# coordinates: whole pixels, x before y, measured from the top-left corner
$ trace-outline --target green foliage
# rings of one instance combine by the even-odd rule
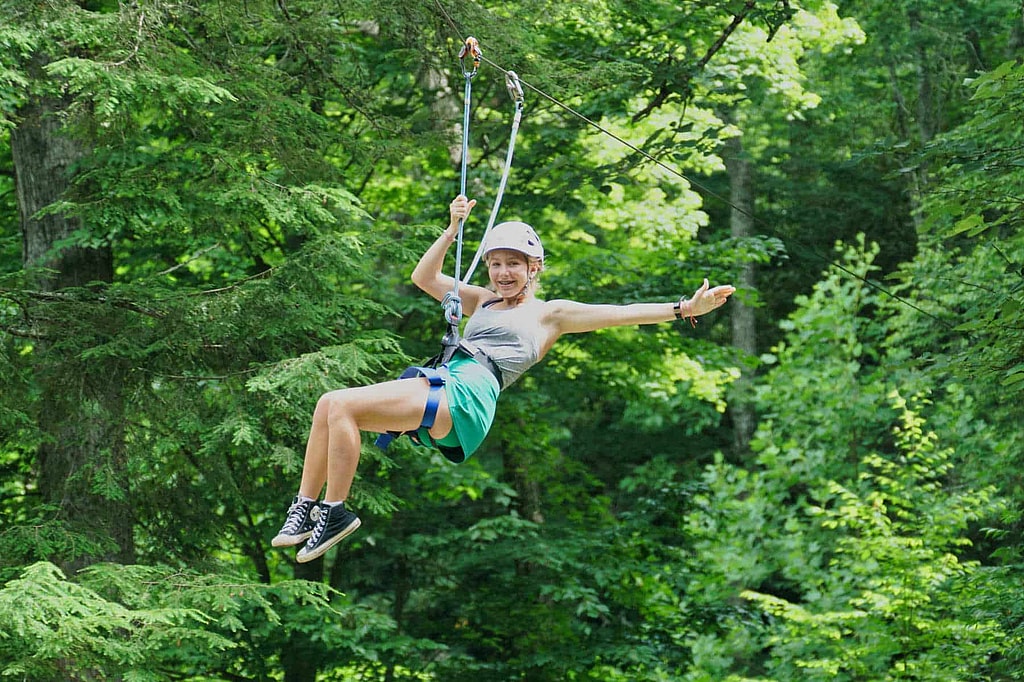
[[[1024,180],[1022,164],[1019,98],[1024,89],[1024,67],[1009,61],[973,80],[973,117],[935,143],[930,155],[944,165],[939,177],[943,190],[928,199],[927,248],[946,250],[943,268],[950,276],[957,302],[954,309],[964,317],[951,321],[957,331],[973,338],[981,353],[973,351],[961,355],[967,373],[991,375],[995,389],[1011,397],[1024,390],[1024,365],[1020,360],[1024,351],[1024,274],[1021,270],[1022,228],[1019,207]],[[988,278],[980,280],[981,269],[985,270]]]
[[[4,675],[20,675],[27,679],[52,679],[66,675],[124,675],[129,679],[162,679],[156,674],[162,657],[180,651],[212,649],[222,651],[233,647],[231,640],[194,626],[208,624],[213,619],[199,611],[187,608],[134,608],[106,600],[91,589],[67,581],[62,573],[51,564],[39,563],[28,567],[20,579],[10,581],[0,593],[0,614],[6,635],[3,642]]]
[[[5,635],[0,639],[0,658],[4,663],[3,673],[28,680],[110,678],[133,680],[166,680],[195,675],[270,679],[274,666],[263,643],[261,655],[252,649],[254,642],[279,640],[278,646],[297,633],[317,633],[325,646],[358,654],[371,642],[390,635],[393,625],[388,619],[351,604],[319,583],[302,581],[279,582],[272,587],[232,575],[202,574],[193,571],[152,566],[93,565],[72,582],[54,565],[42,562],[27,566],[19,578],[9,581],[0,592],[0,621]]]
[[[767,666],[777,680],[799,675],[807,679],[908,678],[915,679],[968,679],[988,661],[991,652],[1003,646],[1005,635],[996,619],[977,620],[971,610],[962,607],[974,597],[962,591],[962,579],[978,570],[976,562],[963,561],[956,555],[971,543],[963,536],[969,524],[993,514],[992,490],[950,492],[945,485],[951,469],[951,449],[939,450],[933,435],[923,431],[924,421],[896,394],[890,396],[903,421],[897,429],[897,457],[894,461],[878,455],[865,456],[856,483],[827,482],[811,489],[807,511],[810,523],[832,533],[826,552],[830,554],[824,579],[802,584],[800,600],[789,600],[756,591],[743,593],[775,621],[766,634],[772,657]]]
[[[980,594],[966,588],[984,569],[970,557],[972,525],[995,517],[1002,507],[993,485],[974,488],[955,485],[959,443],[945,446],[929,428],[924,410],[940,414],[958,407],[919,400],[910,405],[885,377],[888,362],[879,349],[880,324],[856,316],[872,299],[865,284],[841,278],[837,272],[821,283],[790,318],[789,333],[777,351],[777,365],[766,379],[761,397],[773,415],[761,424],[756,438],[757,468],[748,472],[720,460],[703,475],[706,491],[698,495],[687,525],[694,538],[693,580],[688,591],[708,606],[731,605],[710,631],[694,631],[690,640],[695,662],[689,679],[972,679],[989,664],[990,654],[1011,642],[1004,621],[981,608]],[[871,253],[860,256],[848,254],[846,268],[864,273]],[[823,377],[824,384],[812,385],[798,381],[809,376]]]

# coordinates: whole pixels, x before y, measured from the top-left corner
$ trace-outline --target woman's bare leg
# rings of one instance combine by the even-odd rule
[[[270,543],[277,548],[306,543],[296,556],[298,562],[312,561],[360,526],[360,519],[342,504],[347,498],[358,466],[361,444],[360,431],[406,431],[418,429],[431,387],[425,378],[416,378],[330,392],[321,397],[316,407],[307,445],[299,494],[293,501],[283,526]],[[453,427],[445,393],[442,388],[435,423],[430,431],[433,438],[443,438]],[[327,487],[322,504],[316,501],[326,482]]]
[[[307,442],[302,472],[302,477],[298,495],[314,499],[318,499],[326,481],[327,475],[327,449],[329,436],[326,419],[317,418],[320,411],[318,403],[318,409],[314,411],[313,421]]]
[[[414,430],[420,426],[430,386],[424,377],[386,382],[369,386],[337,390],[324,394],[317,403],[307,445],[299,494],[316,500],[326,482],[325,501],[334,502],[347,499],[358,466],[361,444],[360,431],[378,432]],[[442,388],[435,425],[429,430],[434,438],[443,438],[453,427],[445,393]]]

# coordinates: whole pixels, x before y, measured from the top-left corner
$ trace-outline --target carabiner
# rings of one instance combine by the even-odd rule
[[[459,58],[462,69],[465,76],[471,78],[476,74],[481,62],[482,54],[478,40],[471,36],[466,39],[459,54]],[[472,56],[473,67],[471,71],[467,70],[464,61],[467,56]]]
[[[462,302],[456,291],[448,291],[445,295],[442,301],[442,306],[444,310],[446,319],[451,325],[458,326],[462,318],[463,314]]]
[[[513,101],[518,104],[524,102],[524,94],[518,75],[513,71],[510,70],[505,73],[506,85],[509,94]]]

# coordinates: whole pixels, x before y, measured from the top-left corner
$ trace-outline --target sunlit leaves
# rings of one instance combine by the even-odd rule
[[[967,675],[987,664],[985,651],[1002,645],[1005,628],[996,618],[975,619],[972,602],[984,596],[960,591],[980,567],[968,557],[971,524],[997,515],[1003,505],[992,487],[957,487],[954,458],[965,455],[954,431],[945,430],[949,442],[942,442],[922,414],[943,414],[959,409],[960,403],[937,406],[925,399],[907,400],[898,390],[884,389],[886,371],[872,368],[887,359],[873,345],[872,323],[856,324],[863,284],[840,285],[834,276],[820,284],[815,294],[802,302],[761,395],[772,417],[761,424],[753,447],[758,451],[757,467],[749,472],[719,461],[702,477],[707,489],[696,497],[698,508],[687,520],[702,569],[694,585],[713,605],[740,596],[765,616],[751,620],[739,608],[721,622],[717,649],[708,634],[695,641],[698,670],[709,677],[751,674],[756,651],[771,679],[813,679],[910,674],[937,679],[951,671]],[[854,258],[849,269],[865,272]],[[801,381],[803,375],[819,377],[817,382]]]

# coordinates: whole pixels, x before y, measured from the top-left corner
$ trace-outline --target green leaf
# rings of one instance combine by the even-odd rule
[[[949,234],[953,236],[969,231],[971,236],[975,236],[986,229],[984,219],[981,215],[973,214],[956,222]]]
[[[1003,386],[1010,386],[1018,383],[1024,381],[1024,362],[1022,362],[1013,367],[1006,372],[1003,378],[1000,382]]]

